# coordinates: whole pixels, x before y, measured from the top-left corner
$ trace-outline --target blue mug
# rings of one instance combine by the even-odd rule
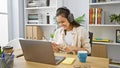
[[[79,61],[83,63],[86,62],[87,56],[87,51],[78,51],[78,55]]]

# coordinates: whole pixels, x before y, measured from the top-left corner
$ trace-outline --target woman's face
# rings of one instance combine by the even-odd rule
[[[66,30],[69,30],[70,28],[70,24],[68,20],[66,20],[68,19],[60,15],[56,17],[57,21],[60,26]]]

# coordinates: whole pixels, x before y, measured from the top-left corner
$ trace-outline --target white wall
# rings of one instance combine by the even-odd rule
[[[24,3],[23,1],[25,0],[8,0],[8,12],[9,10],[8,15],[8,38],[9,36],[8,41],[10,42],[6,45],[10,45],[13,46],[15,48],[20,48],[20,45],[18,40],[19,38],[23,38],[24,36],[24,15],[23,14],[24,10],[23,12],[24,7],[23,9]]]
[[[7,4],[7,0],[1,1],[3,0],[0,0],[0,46],[3,46],[7,44],[8,42],[8,17]]]
[[[6,45],[8,42],[8,20],[4,18],[7,18],[8,17],[7,13],[6,15],[0,14],[0,21],[1,19],[0,24],[0,46]]]
[[[7,10],[11,11],[9,13],[9,41],[17,38],[24,37],[24,18],[23,11],[24,13],[23,8],[24,10],[23,6],[24,8],[24,2],[23,1],[25,0],[11,0],[13,1],[9,0],[8,1],[12,3],[9,3],[9,7],[8,5],[9,9]],[[12,7],[12,8],[11,9],[11,7]]]
[[[89,23],[88,25],[89,21],[89,0],[63,0],[64,3],[62,4],[71,10],[71,13],[73,13],[75,18],[80,16],[84,14],[85,14],[85,22],[81,23],[85,26],[86,26],[87,29],[89,29]]]

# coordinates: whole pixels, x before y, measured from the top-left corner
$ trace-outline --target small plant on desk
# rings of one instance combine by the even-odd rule
[[[50,41],[53,41],[54,34],[50,34]]]

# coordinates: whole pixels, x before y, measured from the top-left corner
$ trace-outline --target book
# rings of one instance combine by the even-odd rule
[[[93,38],[93,42],[110,42],[112,41],[108,39],[98,38]]]
[[[61,63],[64,64],[72,64],[75,60],[75,58],[67,58]]]
[[[95,24],[95,16],[96,10],[97,9],[93,8],[92,20],[92,23]]]
[[[38,14],[28,14],[28,20],[38,20]]]
[[[98,8],[95,8],[95,24],[97,24],[97,19],[98,21],[97,17],[98,19]]]
[[[39,24],[39,21],[37,20],[28,20],[28,24]]]
[[[98,0],[98,2],[105,2],[105,0]]]
[[[96,3],[96,0],[92,0],[92,3]]]
[[[104,20],[105,18],[104,14],[105,14],[104,10],[102,10],[102,13],[101,18],[102,16],[101,20],[101,24],[105,24]]]
[[[93,42],[109,42],[111,41],[106,39],[104,40],[93,40]]]
[[[90,8],[89,11],[89,24],[93,24],[93,19],[92,18],[93,12],[93,8]]]
[[[97,12],[97,24],[101,24],[102,16],[102,8],[96,8],[98,9]]]
[[[92,3],[92,0],[89,0],[89,3]]]

